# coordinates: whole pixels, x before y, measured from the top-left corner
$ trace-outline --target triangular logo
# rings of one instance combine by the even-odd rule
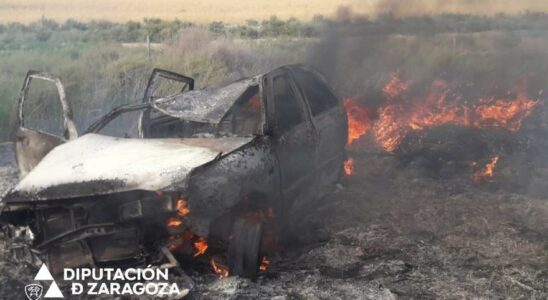
[[[54,280],[48,290],[44,296],[44,298],[64,298],[64,297],[61,291],[55,281]]]
[[[44,298],[65,298],[55,281],[49,270],[45,264],[42,264],[41,268],[36,275],[34,279],[36,281],[50,281],[52,282],[45,295],[44,294]],[[32,300],[39,299],[42,293],[42,286],[38,284],[30,284],[25,287],[25,293],[28,299]]]
[[[42,265],[39,271],[36,275],[34,279],[35,280],[53,281],[54,280],[49,270],[45,264],[42,264]]]

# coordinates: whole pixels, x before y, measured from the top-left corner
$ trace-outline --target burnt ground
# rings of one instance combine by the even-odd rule
[[[326,196],[300,224],[302,231],[296,235],[296,239],[277,255],[272,257],[270,268],[254,282],[234,277],[220,279],[215,275],[195,266],[185,269],[197,284],[187,299],[464,299],[548,299],[548,199],[540,193],[514,193],[503,187],[491,184],[475,184],[466,176],[456,176],[442,180],[432,178],[421,167],[411,164],[403,168],[396,158],[388,155],[356,155],[355,160],[355,175],[345,179],[341,188]],[[3,256],[0,262],[0,298],[17,299],[21,297],[21,288],[36,272],[13,264]],[[544,182],[544,178],[534,178],[538,182]]]
[[[474,185],[467,176],[443,180],[432,179],[420,168],[412,166],[401,168],[394,157],[384,155],[376,156],[355,156],[356,174],[346,179],[343,189],[328,195],[307,222],[305,228],[317,227],[316,234],[303,235],[301,243],[293,245],[280,255],[272,259],[272,267],[255,283],[232,278],[202,282],[195,293],[196,299],[225,298],[230,296],[239,299],[269,298],[275,296],[285,299],[393,299],[397,298],[434,299],[464,299],[474,298],[497,299],[546,299],[548,292],[548,201],[544,198],[515,194],[487,184]]]

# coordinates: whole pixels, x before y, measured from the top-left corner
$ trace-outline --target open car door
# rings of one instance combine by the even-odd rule
[[[143,98],[143,103],[150,103],[156,99],[170,96],[194,89],[194,79],[190,77],[169,71],[155,68],[152,72],[147,85]],[[139,136],[142,138],[148,136],[151,120],[151,113],[150,109],[146,109],[141,115],[139,127]]]
[[[66,99],[64,87],[59,79],[46,73],[32,70],[27,73],[18,101],[17,128],[15,134],[15,155],[21,178],[24,176],[42,160],[42,158],[54,148],[68,140],[77,139],[77,131],[72,118],[72,111],[70,106]],[[62,131],[57,134],[45,131],[44,129],[37,126],[33,126],[31,120],[25,119],[32,117],[24,115],[29,107],[35,111],[41,108],[46,109],[49,104],[45,105],[36,104],[31,106],[28,102],[29,91],[32,80],[40,80],[48,84],[53,84],[57,91],[59,100],[54,103],[59,104],[62,123]],[[53,119],[60,116],[47,116],[47,110],[44,117]]]

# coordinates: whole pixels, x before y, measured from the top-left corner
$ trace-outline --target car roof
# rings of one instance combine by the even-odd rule
[[[233,105],[248,88],[259,84],[261,79],[265,76],[280,71],[296,70],[308,72],[323,79],[320,73],[311,68],[301,64],[283,65],[282,66],[268,72],[251,77],[243,78],[222,86],[189,91],[163,98],[153,101],[152,106],[157,110],[162,113],[172,117],[198,122],[215,123],[219,123]]]
[[[257,76],[249,78],[245,78],[221,87],[208,88],[200,90],[194,90],[164,98],[157,99],[152,104],[155,109],[167,115],[177,118],[199,122],[216,123],[220,122],[233,105],[248,88],[258,84]]]

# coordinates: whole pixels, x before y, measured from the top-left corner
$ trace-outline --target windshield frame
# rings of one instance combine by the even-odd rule
[[[261,110],[260,114],[261,118],[259,132],[255,135],[261,135],[264,133],[264,129],[266,122],[266,114],[264,93],[262,85],[254,81],[254,84],[250,84],[232,103],[229,109],[226,110],[221,118],[216,123],[206,119],[198,121],[194,120],[189,120],[175,116],[155,106],[155,101],[164,101],[167,97],[160,98],[150,102],[134,104],[127,104],[119,106],[111,110],[89,126],[82,134],[93,133],[98,133],[102,130],[109,124],[123,114],[138,111],[142,111],[138,121],[141,122],[143,116],[148,110],[149,112],[148,116],[152,110],[166,116],[185,121],[194,122],[204,124],[210,124],[218,128],[219,125],[238,103],[241,97],[253,87],[257,87],[261,102]],[[138,138],[144,138],[143,132],[139,132]]]

